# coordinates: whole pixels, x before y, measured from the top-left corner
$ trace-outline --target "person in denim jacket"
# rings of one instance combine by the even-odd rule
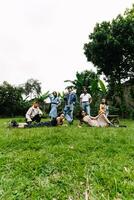
[[[73,122],[73,116],[74,106],[76,102],[76,96],[75,92],[74,92],[72,87],[68,87],[67,90],[68,88],[68,92],[65,94],[64,99],[65,104],[64,111],[65,117],[68,122],[71,123]]]

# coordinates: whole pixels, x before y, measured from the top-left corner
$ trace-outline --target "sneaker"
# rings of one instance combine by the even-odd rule
[[[9,127],[18,127],[18,123],[14,120],[13,120],[9,123]]]

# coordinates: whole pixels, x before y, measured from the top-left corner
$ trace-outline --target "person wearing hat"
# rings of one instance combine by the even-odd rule
[[[72,87],[70,86],[71,87],[67,87],[67,91],[68,90],[64,97],[65,106],[64,108],[64,112],[66,120],[70,123],[74,122],[73,121],[73,116],[74,106],[76,102],[76,96],[75,92],[74,92]]]

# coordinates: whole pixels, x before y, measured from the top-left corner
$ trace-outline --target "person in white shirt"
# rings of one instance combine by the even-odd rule
[[[86,92],[88,91],[87,90],[84,86],[83,92],[80,96],[80,104],[83,110],[89,115],[90,115],[90,103],[92,102],[92,98],[90,94]]]
[[[26,121],[27,123],[31,123],[32,121],[39,122],[40,122],[42,114],[43,114],[39,107],[39,103],[38,102],[34,102],[32,107],[29,108],[27,112],[25,118],[26,116]]]

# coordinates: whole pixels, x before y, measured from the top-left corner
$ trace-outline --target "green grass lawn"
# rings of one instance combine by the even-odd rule
[[[134,122],[130,120],[121,122],[129,127],[125,128],[90,128],[85,126],[82,128],[76,127],[77,121],[73,126],[48,128],[15,129],[7,128],[7,123],[10,119],[0,119],[0,200],[82,200],[134,200]]]

